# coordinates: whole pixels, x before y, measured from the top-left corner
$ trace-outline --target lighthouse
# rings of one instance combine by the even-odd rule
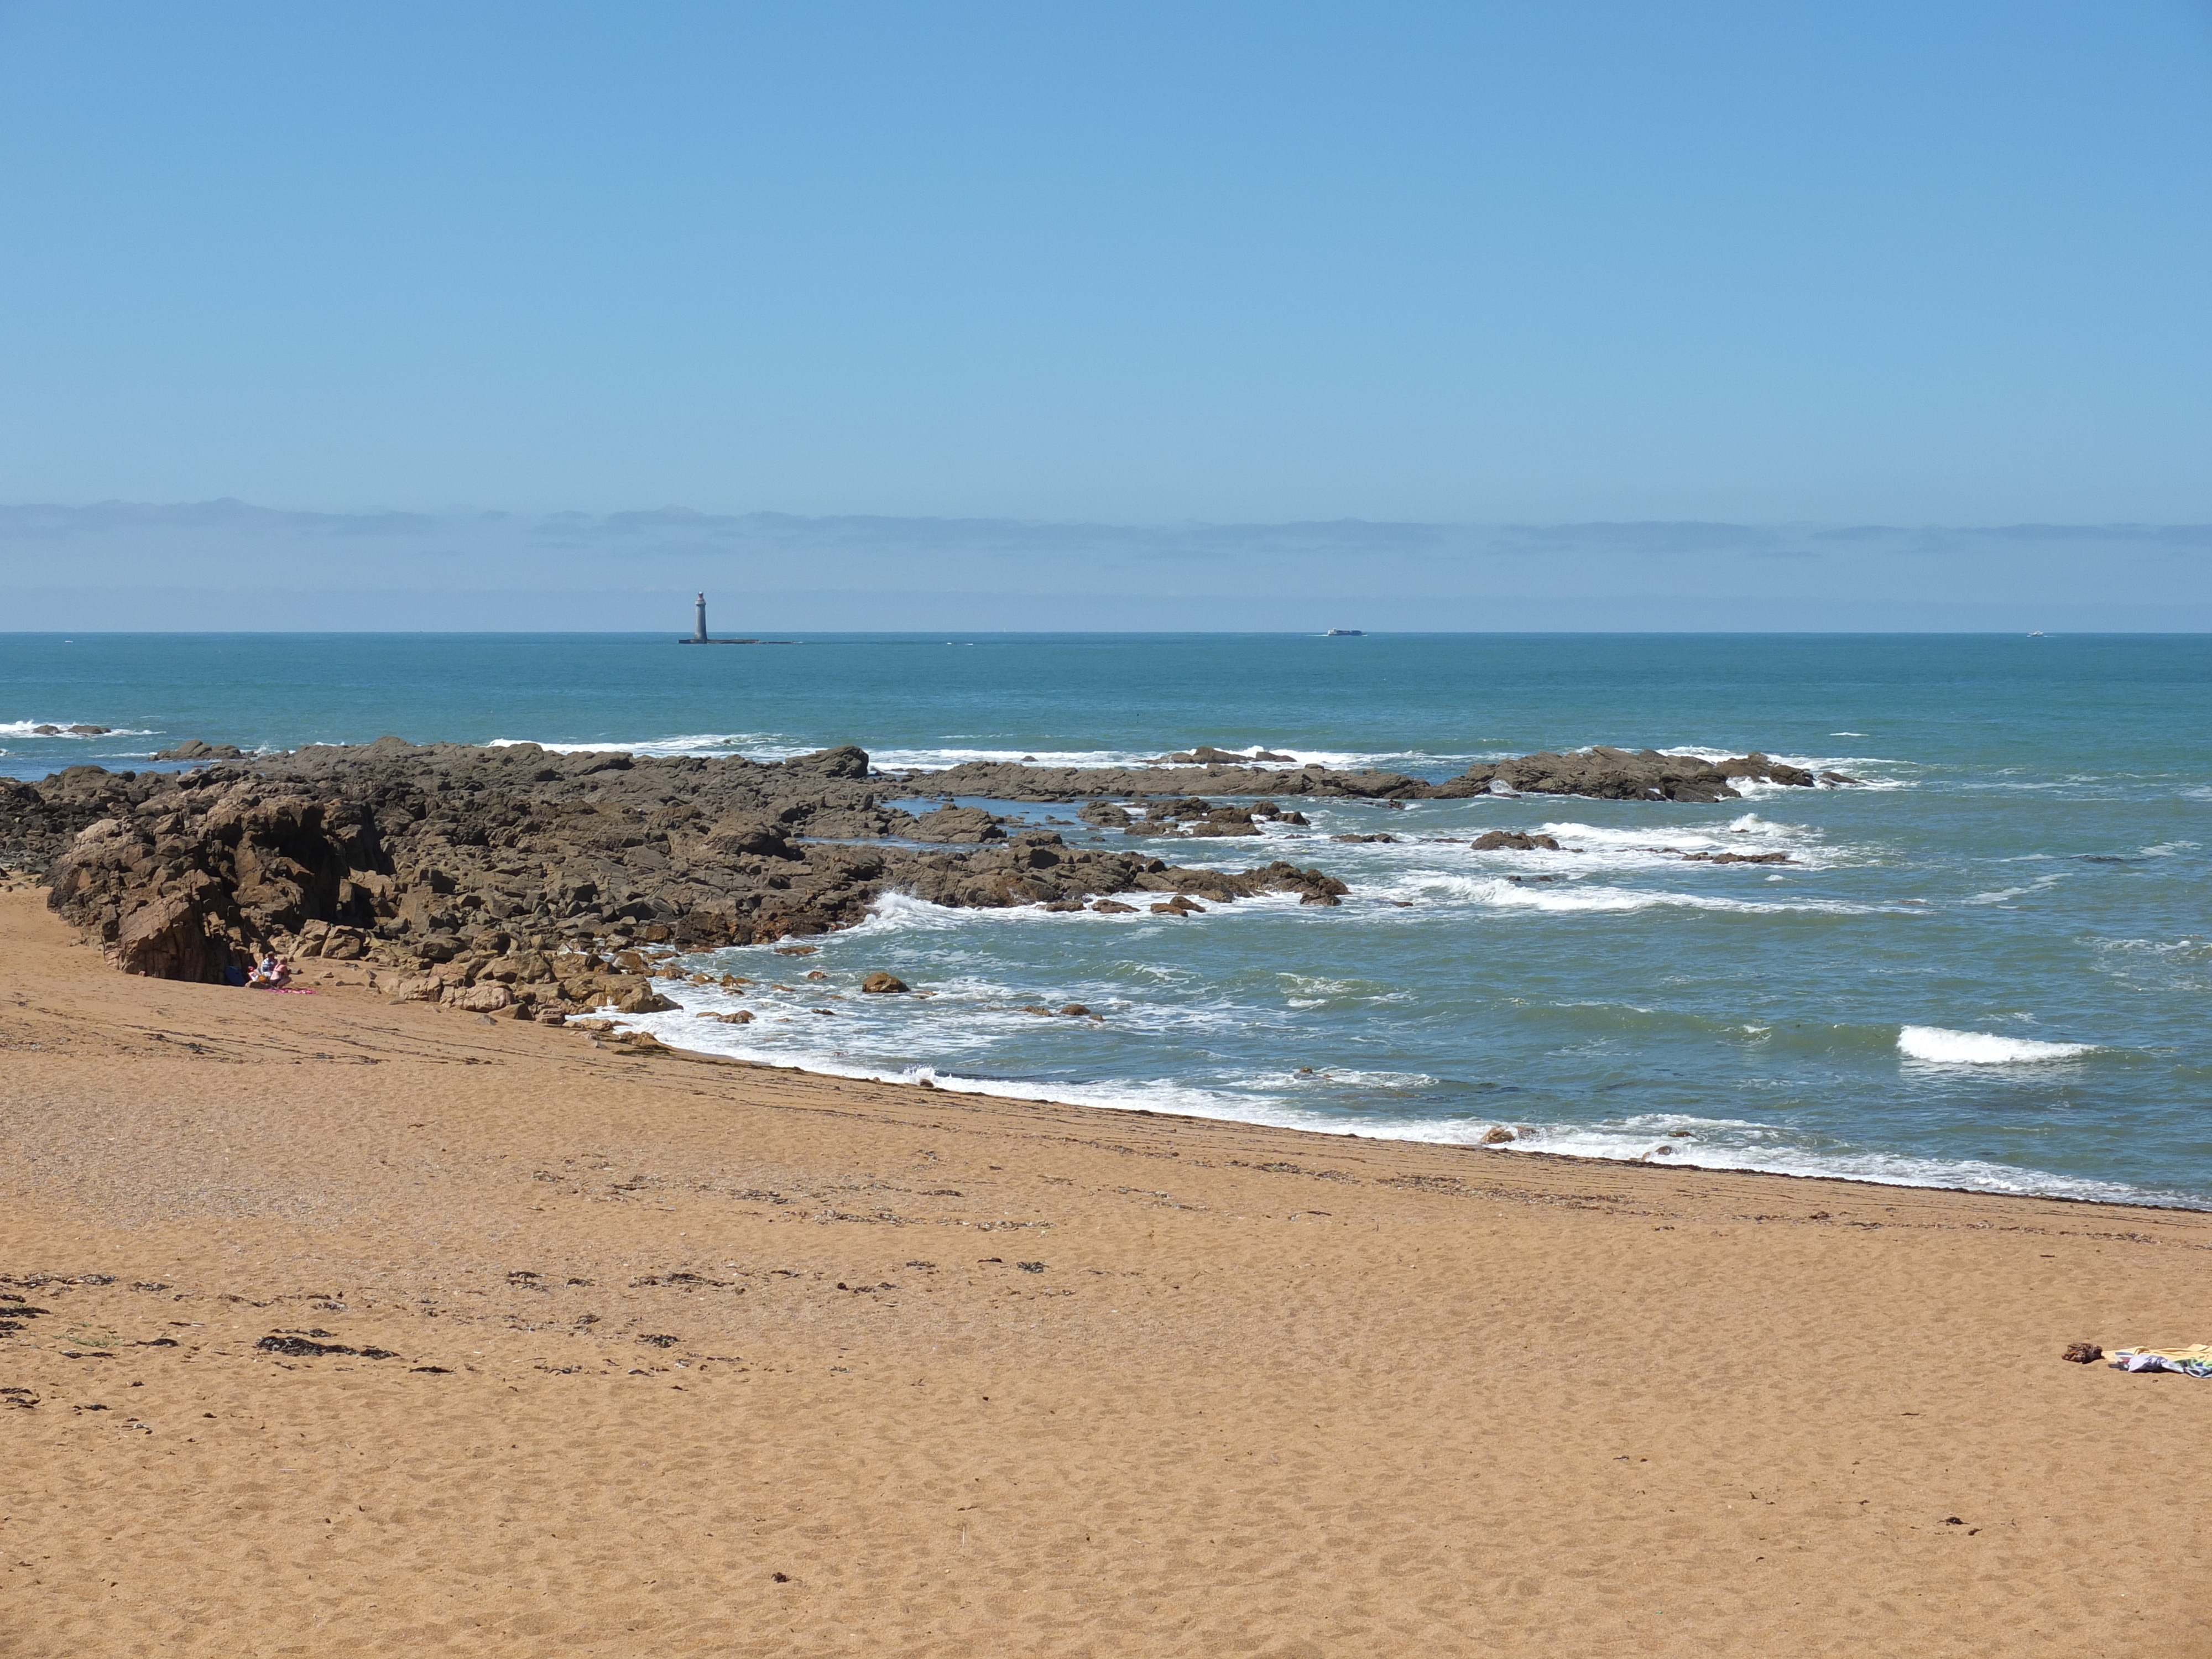
[[[679,639],[678,643],[698,644],[745,645],[769,643],[793,643],[786,641],[768,641],[752,638],[732,639],[714,639],[708,632],[705,595],[701,592],[696,597],[695,607],[695,628],[692,635]]]

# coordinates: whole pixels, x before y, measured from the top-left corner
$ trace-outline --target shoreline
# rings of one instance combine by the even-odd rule
[[[2200,1341],[2212,1215],[2197,1212],[1535,1154],[1474,1160],[1480,1150],[849,1079],[386,1000],[359,964],[309,963],[317,996],[273,995],[117,975],[21,889],[0,895],[0,1431],[12,1477],[0,1559],[17,1652],[473,1654],[568,1645],[608,1656],[994,1653],[1621,1655],[2106,1653],[2185,1659],[2212,1650],[2212,1537],[2196,1488],[2212,1433],[2208,1384],[2063,1363],[2063,1347]]]
[[[837,1072],[806,1065],[723,1054],[667,1042],[668,1052],[686,1061],[790,1073],[827,1081],[863,1083],[886,1089],[925,1089],[933,1093],[1052,1107],[1106,1116],[1156,1117],[1253,1128],[1321,1141],[1350,1140],[1419,1147],[1448,1152],[1494,1155],[1601,1168],[1698,1173],[1790,1182],[1826,1182],[1857,1188],[2168,1213],[2212,1214],[2212,1200],[2162,1204],[2146,1200],[2087,1197],[2058,1193],[2025,1193],[1821,1172],[1764,1170],[1748,1166],[1607,1157],[1600,1154],[1557,1152],[1534,1146],[1378,1134],[1353,1128],[1337,1130],[1194,1111],[1179,1112],[1152,1106],[1117,1106],[1042,1095],[1004,1093],[973,1084],[1002,1080],[1013,1087],[1026,1086],[1018,1079],[956,1079],[950,1082],[918,1082],[860,1072]],[[607,1020],[640,1030],[623,1016],[601,1009],[582,1018]]]
[[[1246,1126],[1323,1139],[1352,1139],[1530,1158],[1559,1158],[1583,1164],[1665,1170],[1669,1169],[1790,1181],[1826,1181],[1875,1188],[1955,1194],[2149,1211],[2212,1214],[2212,1199],[2178,1197],[2167,1203],[2148,1197],[2099,1196],[2056,1192],[2026,1192],[1816,1170],[1797,1170],[1698,1162],[1687,1158],[1664,1160],[1545,1149],[1522,1141],[1493,1144],[1405,1134],[1382,1134],[1357,1127],[1328,1127],[1252,1116],[1131,1103],[1127,1105],[1017,1091],[1052,1085],[1015,1078],[997,1079],[957,1076],[945,1081],[927,1063],[906,1069],[928,1071],[929,1081],[882,1074],[859,1066],[840,1071],[818,1064],[764,1059],[684,1047],[661,1021],[649,1023],[604,1006],[575,1017],[647,1035],[686,1057],[891,1088],[925,1087],[945,1094],[1031,1102],[1110,1115],[1150,1115]],[[665,997],[689,988],[684,978],[662,975],[653,981]],[[2021,1174],[2057,1181],[2099,1179],[2069,1176],[2021,1167]],[[676,1014],[693,1014],[690,1005],[677,1002]],[[1113,1088],[1112,1082],[1079,1087]],[[1135,1088],[1124,1079],[1119,1086]]]

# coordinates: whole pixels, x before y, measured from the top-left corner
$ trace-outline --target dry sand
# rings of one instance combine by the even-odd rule
[[[0,1339],[0,1650],[11,1656],[311,1655],[2212,1654],[2206,1488],[2212,1383],[2062,1364],[2064,1344],[2212,1339],[2212,1216],[1574,1162],[957,1096],[596,1048],[580,1035],[386,1003],[363,988],[281,997],[114,975],[22,891],[0,896],[0,1288],[46,1310]],[[287,1357],[255,1346],[285,1333],[394,1356]]]

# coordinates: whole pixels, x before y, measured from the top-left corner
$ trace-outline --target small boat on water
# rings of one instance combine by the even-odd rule
[[[1353,629],[1329,629],[1322,637],[1364,637],[1364,630]]]
[[[2044,638],[2048,636],[2044,630],[2033,630],[2026,636],[2029,638]]]

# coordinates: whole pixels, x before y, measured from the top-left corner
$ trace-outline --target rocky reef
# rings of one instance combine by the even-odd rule
[[[1474,766],[1461,776],[1436,783],[1389,771],[1334,769],[1315,764],[1278,769],[1263,763],[1285,757],[1241,756],[1205,746],[1134,768],[1059,768],[1012,763],[970,763],[945,770],[904,775],[914,785],[936,793],[1016,801],[1065,801],[1145,796],[1185,797],[1202,794],[1407,800],[1463,798],[1486,793],[1557,795],[1603,799],[1710,803],[1740,798],[1739,782],[1755,781],[1802,787],[1847,786],[1859,781],[1835,772],[1818,773],[1774,761],[1761,751],[1723,760],[1648,750],[1632,751],[1601,745],[1567,753],[1542,752]]]
[[[1150,893],[1180,908],[1276,890],[1332,905],[1346,889],[1321,872],[1277,861],[1243,872],[1177,868],[1142,852],[1071,848],[1050,830],[1007,830],[992,813],[957,806],[915,814],[882,802],[864,751],[842,747],[769,766],[739,759],[635,759],[624,753],[559,755],[527,744],[484,749],[384,740],[366,746],[310,748],[179,774],[114,774],[79,767],[40,783],[0,787],[0,864],[46,866],[52,908],[101,942],[114,966],[156,977],[212,981],[258,951],[368,962],[400,970],[399,994],[453,1001],[478,1012],[557,1014],[611,1000],[635,1012],[655,1005],[642,952],[798,939],[856,924],[890,890],[951,906],[1080,908],[1105,894]]]
[[[1285,798],[1405,800],[1519,793],[1685,801],[1731,799],[1744,779],[1802,787],[1850,782],[1750,756],[1728,761],[1606,748],[1504,760],[1438,784],[1383,771],[1277,765],[1204,746],[1148,767],[1085,769],[981,763],[932,773],[877,773],[863,750],[848,745],[780,762],[555,752],[528,744],[483,748],[385,739],[253,757],[195,739],[165,752],[211,763],[183,773],[116,773],[76,766],[36,784],[0,781],[0,866],[46,871],[52,908],[100,942],[117,968],[159,977],[213,982],[258,951],[374,963],[397,971],[398,991],[484,1012],[552,1017],[609,1001],[634,1012],[660,1005],[645,975],[651,960],[679,951],[805,938],[857,924],[887,892],[952,907],[1134,910],[1112,895],[1152,895],[1148,909],[1171,917],[1267,891],[1331,906],[1348,890],[1324,872],[1277,860],[1238,872],[1176,866],[1144,850],[1081,847],[959,799],[1079,803],[1086,825],[1146,839],[1258,838],[1265,823],[1306,823]],[[1475,847],[1553,846],[1547,837],[1488,836]]]

